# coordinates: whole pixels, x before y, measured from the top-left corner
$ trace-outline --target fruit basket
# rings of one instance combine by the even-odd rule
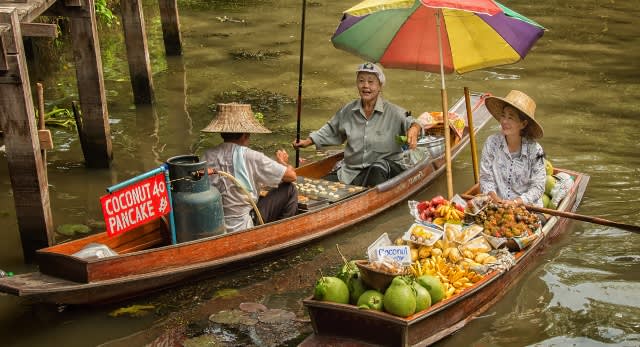
[[[382,292],[389,286],[394,277],[406,274],[405,268],[391,268],[386,271],[373,266],[373,265],[366,260],[357,260],[356,264],[360,271],[360,275],[363,282],[370,287],[379,291]]]

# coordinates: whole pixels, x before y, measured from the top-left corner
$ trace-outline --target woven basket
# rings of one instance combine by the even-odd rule
[[[367,260],[357,260],[356,263],[360,271],[360,275],[363,282],[368,286],[383,293],[390,284],[395,277],[402,274],[394,274],[383,272],[379,270],[372,268]]]

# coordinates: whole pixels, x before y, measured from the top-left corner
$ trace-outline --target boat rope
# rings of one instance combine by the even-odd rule
[[[215,170],[215,173],[219,174],[227,178],[228,178],[234,182],[246,196],[247,197],[247,201],[251,204],[256,215],[260,225],[264,225],[264,221],[258,208],[253,199],[251,195],[237,179],[232,175],[226,172],[222,171]]]

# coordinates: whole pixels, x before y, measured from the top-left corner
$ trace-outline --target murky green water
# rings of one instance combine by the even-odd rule
[[[86,223],[102,220],[99,199],[107,187],[153,168],[170,156],[200,151],[219,140],[214,136],[198,133],[211,119],[210,104],[239,100],[252,102],[254,109],[265,113],[267,125],[274,130],[274,135],[252,137],[256,147],[269,152],[290,142],[295,134],[301,4],[295,0],[240,2],[233,5],[218,5],[195,1],[179,2],[185,55],[169,59],[164,57],[156,3],[144,3],[157,102],[154,107],[134,107],[120,29],[100,31],[114,150],[113,169],[107,170],[84,169],[80,147],[74,132],[53,128],[56,149],[48,153],[50,193],[55,224]],[[549,28],[523,63],[446,77],[450,103],[462,95],[463,87],[505,96],[511,88],[525,91],[537,101],[537,116],[546,131],[541,143],[554,165],[588,173],[592,178],[578,213],[640,225],[640,129],[637,123],[640,116],[640,30],[637,25],[640,1],[505,1],[508,6]],[[576,221],[559,241],[548,248],[528,274],[493,308],[453,336],[438,343],[443,346],[526,345],[640,345],[640,236],[615,229]],[[0,342],[7,346],[63,345],[90,346],[121,338],[155,325],[149,336],[125,339],[124,345],[143,345],[168,327],[196,321],[226,306],[220,299],[209,301],[217,289],[238,288],[242,299],[265,302],[270,308],[281,308],[303,313],[298,298],[309,292],[318,269],[331,272],[341,261],[333,246],[338,242],[347,258],[361,257],[368,244],[384,231],[396,237],[412,222],[403,204],[378,217],[287,256],[286,266],[274,267],[271,263],[193,287],[138,299],[131,303],[156,304],[160,313],[141,318],[109,317],[108,312],[121,306],[82,308],[33,305],[10,296],[0,296]],[[303,135],[320,125],[344,103],[357,96],[353,70],[359,59],[333,48],[329,40],[340,18],[341,11],[356,3],[333,0],[308,3],[305,51],[302,125]],[[386,97],[416,113],[440,109],[438,75],[414,71],[387,70]],[[0,155],[0,269],[22,272],[32,269],[23,265],[6,160]],[[77,100],[73,67],[63,63],[57,73],[44,78],[48,110],[53,102],[69,108],[69,100]],[[472,183],[468,151],[455,161],[454,177],[456,191]],[[426,198],[445,191],[443,178],[415,198]],[[479,135],[480,142],[498,128],[493,121]],[[266,271],[267,275],[243,281],[245,277]],[[164,325],[167,312],[178,312]]]

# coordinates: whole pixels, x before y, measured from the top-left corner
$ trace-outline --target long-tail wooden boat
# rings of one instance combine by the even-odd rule
[[[569,219],[551,216],[542,229],[542,237],[535,240],[530,246],[515,254],[516,264],[506,271],[495,270],[485,275],[482,280],[460,293],[438,303],[427,309],[405,318],[373,310],[362,310],[355,306],[318,301],[308,297],[302,302],[308,310],[314,331],[300,346],[304,347],[321,346],[359,346],[363,345],[402,346],[428,346],[452,334],[483,313],[504,296],[510,288],[514,286],[525,271],[532,266],[534,260],[553,239],[564,232]],[[568,173],[575,179],[573,187],[558,207],[559,211],[572,212],[577,209],[589,180],[589,176],[577,172],[556,169],[556,173],[560,171]],[[478,192],[476,186],[466,193],[473,194]]]
[[[210,276],[223,269],[248,263],[282,252],[336,232],[378,214],[424,188],[445,170],[444,155],[431,159],[425,159],[396,177],[375,187],[363,190],[358,194],[286,219],[245,230],[172,245],[164,223],[160,220],[149,223],[135,230],[113,237],[102,233],[42,249],[37,252],[38,272],[28,273],[0,279],[0,292],[31,298],[40,301],[69,304],[85,304],[113,301],[176,284],[195,277]],[[319,178],[327,174],[342,157],[340,153],[297,169],[298,177]],[[105,258],[86,260],[72,255],[91,243],[104,244],[119,254]],[[491,117],[484,105],[484,95],[474,93],[471,98],[475,131],[481,128]],[[468,125],[462,136],[452,147],[452,158],[460,153],[469,140]],[[466,119],[465,99],[461,98],[450,110]]]

